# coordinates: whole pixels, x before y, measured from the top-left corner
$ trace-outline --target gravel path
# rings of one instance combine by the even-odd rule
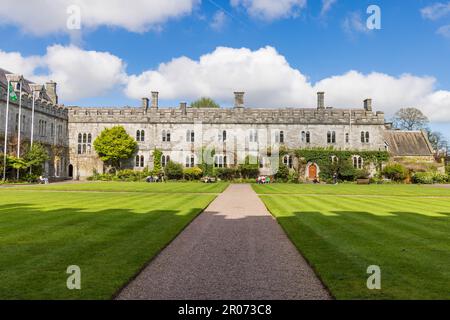
[[[118,294],[117,299],[171,299],[206,300],[215,299],[219,300],[284,299],[331,299],[329,294],[312,270],[287,237],[256,194],[249,185],[231,185],[228,189],[217,197],[204,212],[198,217],[131,282]]]

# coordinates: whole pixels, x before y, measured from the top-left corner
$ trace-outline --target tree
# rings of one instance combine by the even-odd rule
[[[94,147],[101,160],[105,162],[110,164],[113,168],[121,168],[121,160],[130,159],[135,153],[137,149],[137,143],[131,136],[127,134],[126,130],[121,126],[115,126],[113,127],[104,129],[94,142]]]
[[[194,108],[220,108],[220,105],[216,103],[213,99],[207,97],[203,97],[191,103],[191,107]]]
[[[445,153],[447,150],[448,143],[443,134],[439,132],[436,131],[434,132],[430,130],[427,130],[428,138],[434,150],[438,153],[442,151]]]
[[[26,162],[28,168],[31,168],[31,172],[34,174],[38,175],[42,174],[43,168],[43,164],[50,159],[47,151],[43,145],[39,143],[34,143],[33,145],[24,156],[23,158]]]
[[[171,161],[169,161],[164,169],[166,175],[168,179],[174,180],[178,180],[183,178],[183,167],[181,164]]]
[[[408,130],[408,131],[425,129],[429,121],[427,117],[417,108],[401,108],[394,116],[393,121],[394,125],[397,129]]]

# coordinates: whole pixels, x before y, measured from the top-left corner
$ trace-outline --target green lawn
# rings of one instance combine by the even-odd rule
[[[91,184],[56,185],[42,186],[33,191],[30,187],[12,188],[0,188],[0,299],[108,299],[131,278],[157,253],[166,245],[197,215],[216,197],[211,194],[191,194],[195,192],[218,192],[224,188],[226,184],[204,185],[199,183],[173,184],[144,184],[95,183]],[[82,289],[70,291],[66,287],[67,274],[65,269],[70,265],[77,265],[81,267],[82,281]],[[88,190],[100,192],[60,192],[46,191],[55,190]],[[141,192],[117,193],[109,192],[114,190],[123,191],[137,190]],[[142,191],[167,193],[147,194]]]
[[[300,184],[278,184],[265,185],[253,185],[254,190],[258,193],[263,194],[276,194],[317,195],[358,195],[391,196],[446,196],[450,197],[450,188],[432,186],[395,184],[377,185],[362,185],[350,184],[328,185]]]
[[[22,190],[32,190],[69,191],[91,191],[114,192],[136,192],[159,193],[221,193],[228,185],[228,183],[215,183],[209,184],[198,182],[179,182],[157,183],[133,182],[90,182],[88,183],[72,183],[58,184],[40,185],[18,186],[9,187],[12,188]]]
[[[337,299],[450,299],[450,189],[409,186],[353,186],[349,185],[327,186],[272,185],[270,186],[254,186],[269,209],[279,222],[295,245],[310,263]],[[381,267],[381,290],[368,290],[366,286],[367,277],[366,270],[369,265],[377,265]],[[377,197],[351,196],[341,195],[350,193],[379,195]],[[440,197],[420,197],[423,195],[440,195]]]

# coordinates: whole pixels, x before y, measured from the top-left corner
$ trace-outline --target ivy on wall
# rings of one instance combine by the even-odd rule
[[[153,153],[154,171],[158,173],[161,172],[162,169],[161,160],[163,154],[161,150],[155,148]]]
[[[351,160],[353,156],[361,156],[366,164],[372,163],[376,165],[380,165],[381,163],[389,161],[389,156],[388,152],[384,151],[367,151],[345,150],[322,149],[316,148],[318,149],[299,149],[294,151],[297,158],[302,159],[307,163],[312,162],[316,163],[320,166],[329,164],[332,156],[334,156],[341,160]]]

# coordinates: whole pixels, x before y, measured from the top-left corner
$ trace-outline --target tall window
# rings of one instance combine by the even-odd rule
[[[275,137],[275,142],[278,143],[282,143],[280,144],[284,143],[284,131],[278,131],[280,132],[276,132]]]
[[[370,141],[370,134],[367,130],[367,132],[362,131],[361,134],[361,142],[364,143],[369,143]]]
[[[214,160],[214,166],[217,168],[223,168],[227,167],[227,157],[222,155],[215,155]]]
[[[221,131],[221,132],[219,131],[218,137],[218,141],[221,142],[226,142],[227,138],[227,131],[225,130]]]
[[[186,160],[185,165],[186,168],[191,168],[195,167],[195,157],[193,154],[191,155],[186,156]]]
[[[144,142],[145,140],[145,131],[143,130],[137,130],[136,133],[136,141],[139,142]]]
[[[346,133],[345,136],[345,142],[348,143],[349,143],[349,133]]]
[[[327,136],[327,142],[328,144],[332,144],[336,143],[336,132],[334,131],[328,131]]]
[[[142,168],[143,168],[145,163],[145,159],[143,155],[137,155],[135,158],[135,167]]]
[[[291,155],[285,155],[283,158],[283,164],[287,166],[288,168],[292,169],[293,167],[293,159]]]
[[[171,140],[171,135],[169,130],[165,131],[167,130],[163,130],[162,133],[162,142],[170,142]]]
[[[162,167],[165,167],[168,163],[169,161],[170,163],[170,156],[166,155],[162,155],[161,159],[161,163]]]
[[[77,153],[80,154],[91,154],[92,144],[92,134],[83,133],[79,133],[78,136],[78,142]]]
[[[249,142],[258,142],[258,131],[253,129],[249,131]]]
[[[194,130],[187,130],[186,135],[186,142],[190,142],[193,143],[195,142],[195,134]]]
[[[354,168],[358,169],[362,169],[363,167],[363,160],[361,156],[353,156],[352,159],[353,160],[353,164]]]

